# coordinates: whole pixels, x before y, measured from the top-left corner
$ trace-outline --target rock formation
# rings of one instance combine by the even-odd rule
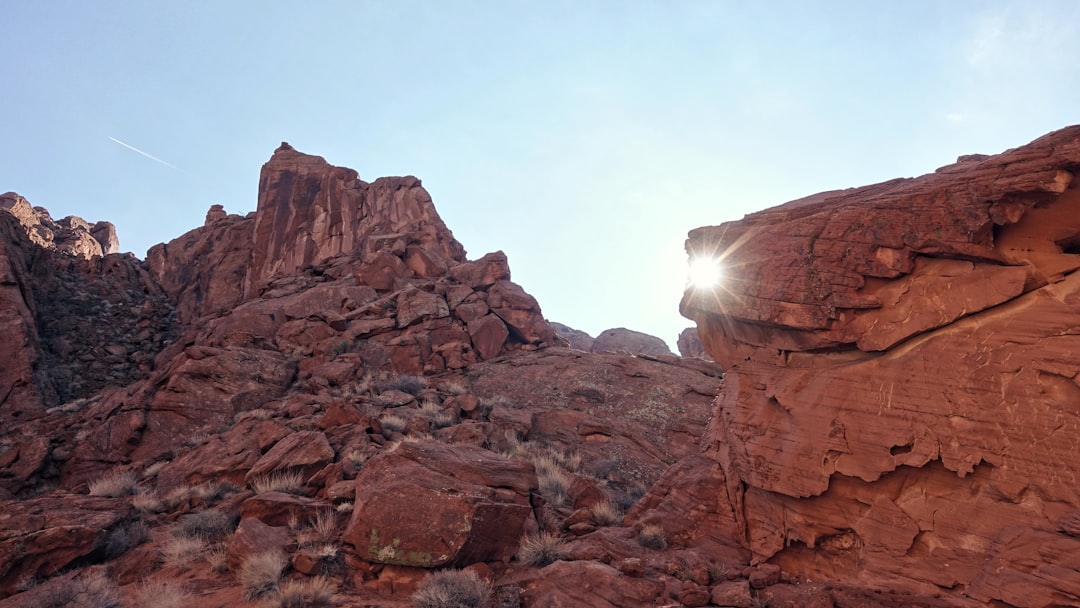
[[[695,322],[706,349],[726,372],[707,439],[707,452],[721,463],[742,540],[757,561],[777,564],[788,573],[817,581],[856,581],[867,588],[945,595],[958,605],[1060,606],[1080,604],[1080,566],[1073,557],[1080,549],[1080,498],[1075,481],[1080,471],[1073,444],[1080,428],[1078,409],[1080,262],[1080,127],[1070,127],[999,155],[964,157],[928,176],[815,195],[722,225],[692,230],[686,249],[691,256],[713,256],[726,268],[726,281],[716,289],[688,288],[680,309]]]
[[[697,331],[696,327],[690,327],[681,332],[677,341],[677,345],[680,356],[700,358],[711,360],[702,343]]]
[[[595,338],[584,332],[559,323],[552,324],[560,337],[566,340],[572,348],[594,353],[613,352],[620,352],[632,354],[654,356],[674,356],[664,341],[658,337],[624,328],[614,328],[605,330]]]

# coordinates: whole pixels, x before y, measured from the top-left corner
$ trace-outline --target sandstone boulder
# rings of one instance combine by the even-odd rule
[[[355,507],[343,540],[352,545],[362,559],[373,562],[430,568],[448,565],[460,567],[476,562],[506,560],[515,553],[521,535],[536,526],[530,497],[537,491],[536,477],[531,464],[506,458],[479,448],[422,443],[403,443],[396,449],[371,459],[356,478]]]

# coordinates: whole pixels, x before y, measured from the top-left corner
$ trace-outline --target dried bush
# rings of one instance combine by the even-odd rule
[[[277,590],[283,570],[287,564],[286,556],[279,552],[263,552],[246,557],[240,565],[237,575],[237,580],[243,589],[245,599],[252,600],[268,596]]]
[[[148,539],[148,526],[143,520],[133,520],[122,523],[111,530],[106,537],[105,552],[108,559],[112,559],[124,553]]]
[[[300,471],[294,470],[279,470],[266,474],[257,476],[250,481],[250,487],[258,494],[277,491],[294,493],[303,489],[304,485],[304,480]]]
[[[153,491],[140,491],[132,496],[130,501],[133,507],[140,511],[152,513],[160,512],[164,507],[163,503]]]
[[[167,539],[162,546],[161,550],[166,566],[185,566],[198,556],[204,551],[206,544],[202,539],[193,537],[178,536],[174,536]]]
[[[561,469],[556,467],[556,468],[537,470],[539,491],[546,501],[553,506],[562,506],[569,498],[568,491],[571,481],[570,475]]]
[[[519,561],[532,566],[543,567],[566,557],[565,541],[556,535],[544,531],[536,535],[527,535],[521,539],[516,556]]]
[[[401,375],[394,379],[379,385],[380,392],[387,390],[396,390],[410,394],[414,396],[418,395],[421,391],[427,387],[427,380],[421,376],[409,375]]]
[[[137,480],[135,475],[130,472],[115,471],[99,479],[89,482],[89,495],[94,496],[111,497],[116,498],[130,495],[135,493],[137,489]]]
[[[183,608],[189,605],[191,599],[184,587],[173,581],[156,579],[140,583],[136,596],[137,605],[141,608]]]
[[[321,540],[328,540],[332,538],[336,535],[337,527],[337,521],[336,512],[328,508],[321,508],[317,511],[315,520],[312,522],[311,527]]]
[[[330,606],[337,588],[333,582],[323,576],[317,576],[311,579],[299,581],[289,581],[282,586],[278,596],[278,604],[280,608],[319,608]]]
[[[460,381],[454,380],[443,382],[439,387],[451,395],[458,396],[463,395],[468,393],[468,389]]]
[[[667,546],[667,539],[665,531],[660,525],[654,524],[645,525],[639,532],[637,539],[639,544],[643,547],[656,550],[664,550]]]
[[[38,596],[37,608],[116,608],[120,606],[118,586],[101,571],[94,571],[75,578],[64,580],[50,585],[43,593]]]
[[[426,575],[411,598],[414,608],[489,608],[491,604],[492,589],[489,583],[481,578],[474,571],[444,570]]]
[[[590,510],[593,519],[596,524],[602,526],[610,526],[618,524],[622,521],[623,515],[620,509],[611,500],[605,499],[594,504]]]
[[[164,461],[159,461],[148,466],[143,472],[143,478],[148,479],[152,477],[156,477],[159,472],[167,465],[171,462],[167,460],[162,460]]]
[[[218,542],[226,537],[236,529],[237,519],[227,513],[219,511],[207,510],[181,516],[177,524],[172,530],[173,535],[199,538],[210,543]]]
[[[409,421],[405,418],[396,414],[384,414],[378,418],[384,436],[395,433],[402,433],[406,428]]]
[[[218,544],[205,553],[205,559],[213,572],[220,573],[225,573],[228,569],[228,552],[224,545]]]

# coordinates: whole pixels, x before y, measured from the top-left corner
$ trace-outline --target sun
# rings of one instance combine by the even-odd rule
[[[716,258],[707,256],[699,256],[691,259],[689,263],[688,278],[689,282],[693,287],[701,289],[709,289],[714,287],[721,282],[723,275],[723,269],[720,260]]]

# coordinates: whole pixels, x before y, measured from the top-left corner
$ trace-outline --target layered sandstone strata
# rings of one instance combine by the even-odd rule
[[[994,157],[972,156],[923,177],[819,194],[718,226],[695,229],[686,244],[689,255],[715,257],[727,277],[717,288],[688,288],[680,309],[696,323],[706,350],[726,371],[709,434],[710,451],[722,464],[745,544],[757,557],[814,580],[851,580],[885,589],[900,589],[1021,606],[1073,605],[1080,600],[1080,531],[1079,461],[1075,450],[1080,420],[1080,258],[1080,127],[1070,127]]]

